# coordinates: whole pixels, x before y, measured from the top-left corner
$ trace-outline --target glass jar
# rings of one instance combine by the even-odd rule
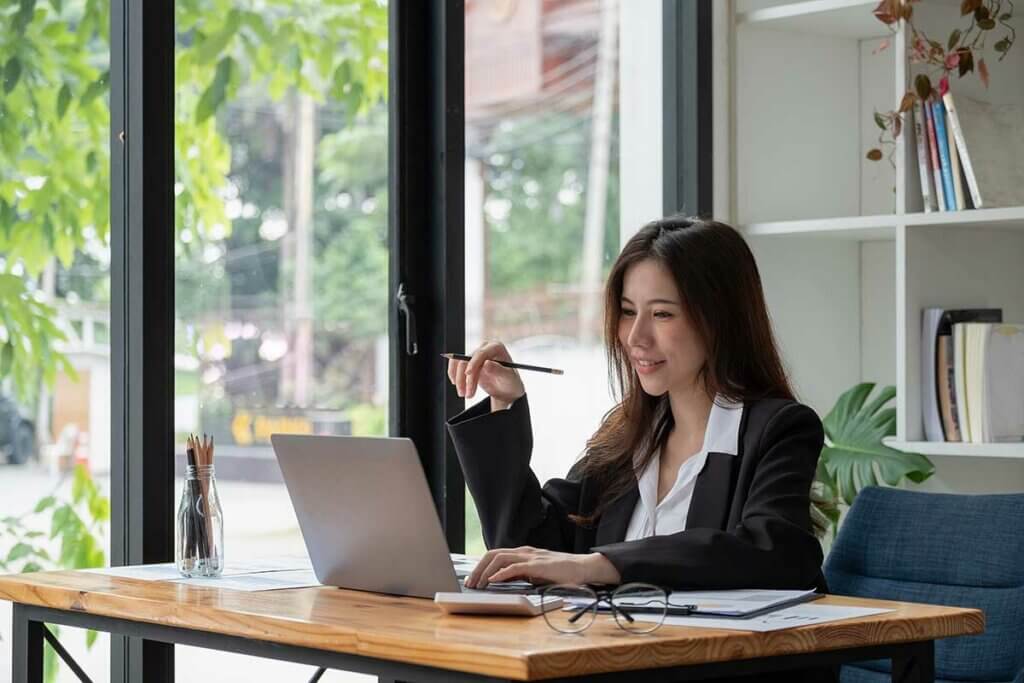
[[[200,466],[188,466],[177,517],[175,540],[175,560],[178,571],[185,577],[216,577],[221,575],[224,565],[223,540],[223,516],[212,465]]]

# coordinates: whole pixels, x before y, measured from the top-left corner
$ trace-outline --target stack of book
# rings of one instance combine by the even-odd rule
[[[918,100],[914,104],[914,124],[922,197],[925,211],[956,211],[971,208],[981,208],[983,204],[977,177],[969,155],[963,129],[953,96],[948,87],[944,92],[925,101]]]
[[[928,441],[970,442],[975,443],[1024,441],[1024,325],[1002,323],[1002,309],[954,309],[930,308],[923,311],[922,338],[922,407],[925,436]]]

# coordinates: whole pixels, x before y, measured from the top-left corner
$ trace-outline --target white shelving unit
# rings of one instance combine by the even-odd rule
[[[877,0],[810,0],[803,2],[728,0],[717,21],[716,47],[725,46],[716,69],[716,164],[727,163],[728,173],[716,168],[716,212],[742,228],[756,254],[777,333],[799,395],[824,415],[842,392],[861,380],[897,386],[897,437],[889,443],[895,448],[927,454],[937,462],[937,488],[951,490],[1024,490],[1024,444],[931,443],[924,441],[919,387],[921,310],[930,306],[959,307],[999,306],[1007,321],[1024,322],[1024,197],[1015,205],[947,213],[923,213],[915,152],[911,135],[900,136],[891,161],[869,162],[864,154],[878,143],[872,112],[893,110],[916,72],[905,61],[905,35],[894,35],[872,15]],[[990,55],[991,86],[987,91],[976,76],[951,81],[954,93],[1009,112],[1024,112],[1024,51],[1016,45],[1003,62]],[[915,23],[943,43],[953,27],[961,26],[958,1],[925,0],[915,5]],[[965,469],[962,457],[975,464]]]

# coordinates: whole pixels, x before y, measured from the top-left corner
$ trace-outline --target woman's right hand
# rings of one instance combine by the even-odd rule
[[[470,361],[450,359],[448,366],[448,377],[455,387],[460,397],[473,398],[478,386],[490,395],[492,412],[508,408],[513,402],[525,394],[525,388],[517,371],[500,365],[494,361],[512,361],[511,357],[506,347],[500,342],[485,342],[473,353]]]

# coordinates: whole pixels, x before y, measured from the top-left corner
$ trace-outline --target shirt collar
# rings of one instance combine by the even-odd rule
[[[710,452],[730,454],[734,456],[738,454],[739,431],[742,419],[744,403],[740,402],[732,402],[718,395],[715,399],[709,417],[702,450],[706,453]]]

